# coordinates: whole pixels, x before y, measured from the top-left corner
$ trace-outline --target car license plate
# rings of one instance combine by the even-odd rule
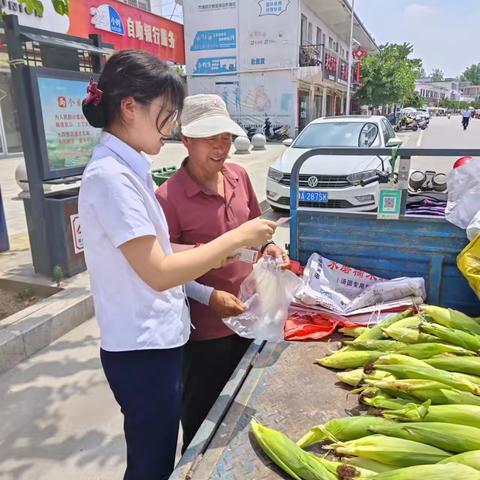
[[[307,202],[320,203],[328,203],[328,192],[308,191],[300,191],[299,194],[299,201]]]

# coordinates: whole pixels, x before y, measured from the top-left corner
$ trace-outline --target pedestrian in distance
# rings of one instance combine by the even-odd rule
[[[471,116],[471,111],[468,109],[463,110],[462,121],[463,129],[466,130],[468,128]]]
[[[275,223],[258,219],[242,224],[196,249],[186,246],[171,245],[165,216],[155,197],[151,171],[151,155],[157,155],[174,128],[183,106],[184,94],[182,81],[164,62],[143,51],[127,50],[113,55],[106,64],[97,84],[91,81],[83,106],[84,115],[92,126],[103,129],[103,133],[84,172],[79,197],[79,210],[85,246],[85,255],[101,338],[100,358],[107,380],[124,417],[124,429],[127,451],[125,480],[166,480],[173,472],[180,417],[181,374],[183,347],[190,335],[190,317],[185,294],[204,302],[207,288],[191,281],[220,266],[239,248],[247,246],[260,246],[271,239],[276,227]]]

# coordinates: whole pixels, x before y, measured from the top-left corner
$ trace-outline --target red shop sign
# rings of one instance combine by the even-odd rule
[[[69,34],[81,37],[86,37],[90,34],[100,34],[103,42],[112,44],[116,50],[133,49],[138,49],[150,52],[159,58],[181,64],[185,64],[184,35],[183,25],[143,10],[127,5],[115,0],[111,0],[107,2],[100,0],[84,0],[71,2],[70,23]]]

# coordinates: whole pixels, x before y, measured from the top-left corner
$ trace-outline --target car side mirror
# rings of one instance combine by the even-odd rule
[[[397,137],[394,137],[389,139],[386,145],[386,147],[391,147],[400,146],[403,144],[403,140]]]
[[[286,146],[286,147],[290,147],[293,143],[293,139],[292,138],[288,138],[288,139],[283,140],[282,144]]]

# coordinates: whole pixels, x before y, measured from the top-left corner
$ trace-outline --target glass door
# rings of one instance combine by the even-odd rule
[[[2,137],[3,145],[2,154],[22,153],[22,146],[19,121],[17,111],[12,97],[11,80],[10,72],[0,71],[0,136]]]

